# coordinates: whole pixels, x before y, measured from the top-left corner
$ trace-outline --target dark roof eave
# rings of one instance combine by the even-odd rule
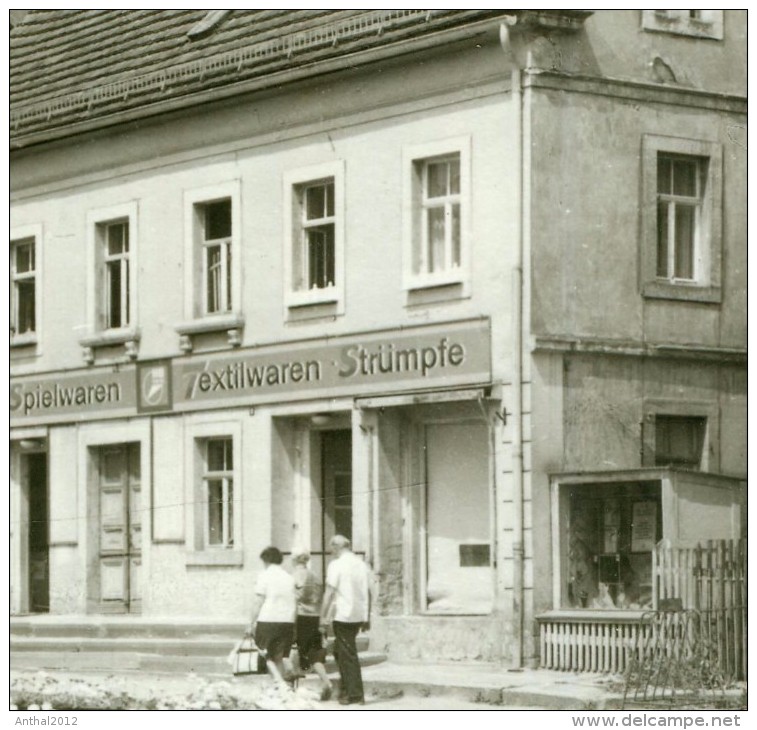
[[[487,18],[487,19],[456,28],[439,31],[431,35],[396,42],[382,47],[360,51],[332,59],[322,60],[294,69],[289,69],[235,83],[191,93],[83,121],[66,123],[26,134],[10,135],[10,150],[17,150],[40,144],[166,113],[178,111],[239,95],[258,91],[272,87],[285,85],[308,78],[340,71],[378,61],[477,37],[486,38],[487,42],[497,42],[501,18]]]

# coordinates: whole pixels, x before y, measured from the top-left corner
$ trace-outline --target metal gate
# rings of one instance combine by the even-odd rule
[[[658,704],[674,707],[703,705],[712,708],[725,705],[725,681],[718,659],[717,648],[708,640],[706,625],[708,619],[696,610],[646,611],[642,616],[636,642],[629,658],[626,670],[623,707],[638,705],[642,707]]]

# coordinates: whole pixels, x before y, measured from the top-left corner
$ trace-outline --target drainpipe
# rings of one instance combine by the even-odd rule
[[[512,489],[513,523],[512,556],[513,560],[513,586],[511,662],[511,669],[521,669],[523,664],[524,588],[524,534],[523,483],[522,360],[523,261],[524,233],[527,212],[524,200],[524,119],[522,81],[522,72],[515,60],[510,40],[510,22],[500,27],[500,37],[502,48],[513,61],[511,80],[515,140],[513,145],[515,158],[513,167],[517,171],[515,196],[519,207],[515,220],[515,258],[512,269],[512,411],[513,421],[512,444]]]

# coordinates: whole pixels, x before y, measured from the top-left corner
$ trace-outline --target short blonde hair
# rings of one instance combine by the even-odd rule
[[[330,545],[339,549],[344,548],[350,548],[351,543],[349,539],[342,535],[337,534],[332,537],[330,541]]]

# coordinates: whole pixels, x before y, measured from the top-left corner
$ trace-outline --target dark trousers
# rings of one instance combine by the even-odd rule
[[[335,637],[334,654],[339,669],[341,682],[339,695],[353,701],[364,700],[363,684],[356,643],[356,637],[362,625],[361,623],[349,623],[334,621],[333,628]]]

